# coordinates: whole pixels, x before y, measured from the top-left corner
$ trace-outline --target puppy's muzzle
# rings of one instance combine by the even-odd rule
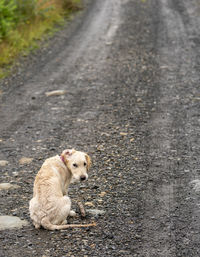
[[[81,177],[80,175],[80,180],[82,181],[86,180],[86,176],[82,175]]]

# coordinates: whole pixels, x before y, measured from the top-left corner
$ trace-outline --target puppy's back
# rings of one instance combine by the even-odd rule
[[[52,195],[54,193],[55,195],[59,194],[60,196],[60,189],[59,172],[60,166],[60,161],[59,156],[55,156],[45,160],[38,173],[36,176],[34,184],[34,196],[40,197],[44,194],[46,198],[48,195]]]

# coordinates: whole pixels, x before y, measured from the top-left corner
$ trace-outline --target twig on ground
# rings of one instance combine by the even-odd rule
[[[78,205],[80,210],[81,216],[84,217],[86,216],[85,210],[83,205],[82,202],[78,201]]]

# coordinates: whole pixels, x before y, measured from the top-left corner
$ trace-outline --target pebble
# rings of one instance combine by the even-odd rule
[[[47,97],[52,96],[57,96],[66,94],[66,90],[53,90],[55,91],[50,91],[45,93],[45,94]]]
[[[105,212],[104,210],[92,209],[87,209],[86,212],[94,216],[102,215],[106,213]]]
[[[4,166],[8,165],[8,161],[4,160],[0,160],[0,166],[4,167]]]
[[[11,189],[19,188],[19,186],[17,185],[12,184],[8,183],[1,183],[0,186],[0,190],[4,190]]]
[[[193,186],[193,190],[197,192],[200,192],[200,180],[198,179],[191,181],[191,183]]]
[[[24,226],[28,225],[28,222],[24,220],[21,220],[20,218],[12,216],[0,216],[0,230],[8,229],[21,228]]]

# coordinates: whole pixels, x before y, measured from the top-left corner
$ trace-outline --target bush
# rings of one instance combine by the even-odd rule
[[[22,21],[22,19],[33,18],[31,17],[35,16],[35,10],[36,2],[38,1],[34,0],[16,0],[17,6],[17,10],[18,16],[20,16]]]
[[[65,10],[75,11],[79,9],[80,9],[80,1],[74,0],[60,0],[61,2],[62,8]]]
[[[15,13],[16,13],[17,6],[15,0],[0,0],[0,42],[2,38],[6,37],[10,30],[15,26],[17,22],[17,18]]]
[[[73,12],[79,10],[81,7],[81,0],[0,0],[0,79],[7,74],[7,70],[9,70],[9,65],[11,65],[20,54],[26,54],[33,49],[37,47],[38,40],[42,39],[42,37],[50,32],[55,31],[55,25],[63,24],[64,19],[71,16]]]
[[[21,21],[25,21],[34,19],[39,16],[40,17],[44,16],[50,9],[54,9],[53,8],[52,4],[49,4],[49,2],[52,3],[48,0],[40,0],[42,1],[34,0],[16,0],[17,6],[17,12],[21,20]],[[47,3],[48,3],[46,6],[44,5]]]
[[[23,23],[34,19],[37,17],[44,17],[46,13],[54,7],[50,4],[45,4],[50,1],[48,0],[40,0],[42,1],[34,0],[0,0],[0,41],[7,36],[12,29],[16,27],[19,23]]]

